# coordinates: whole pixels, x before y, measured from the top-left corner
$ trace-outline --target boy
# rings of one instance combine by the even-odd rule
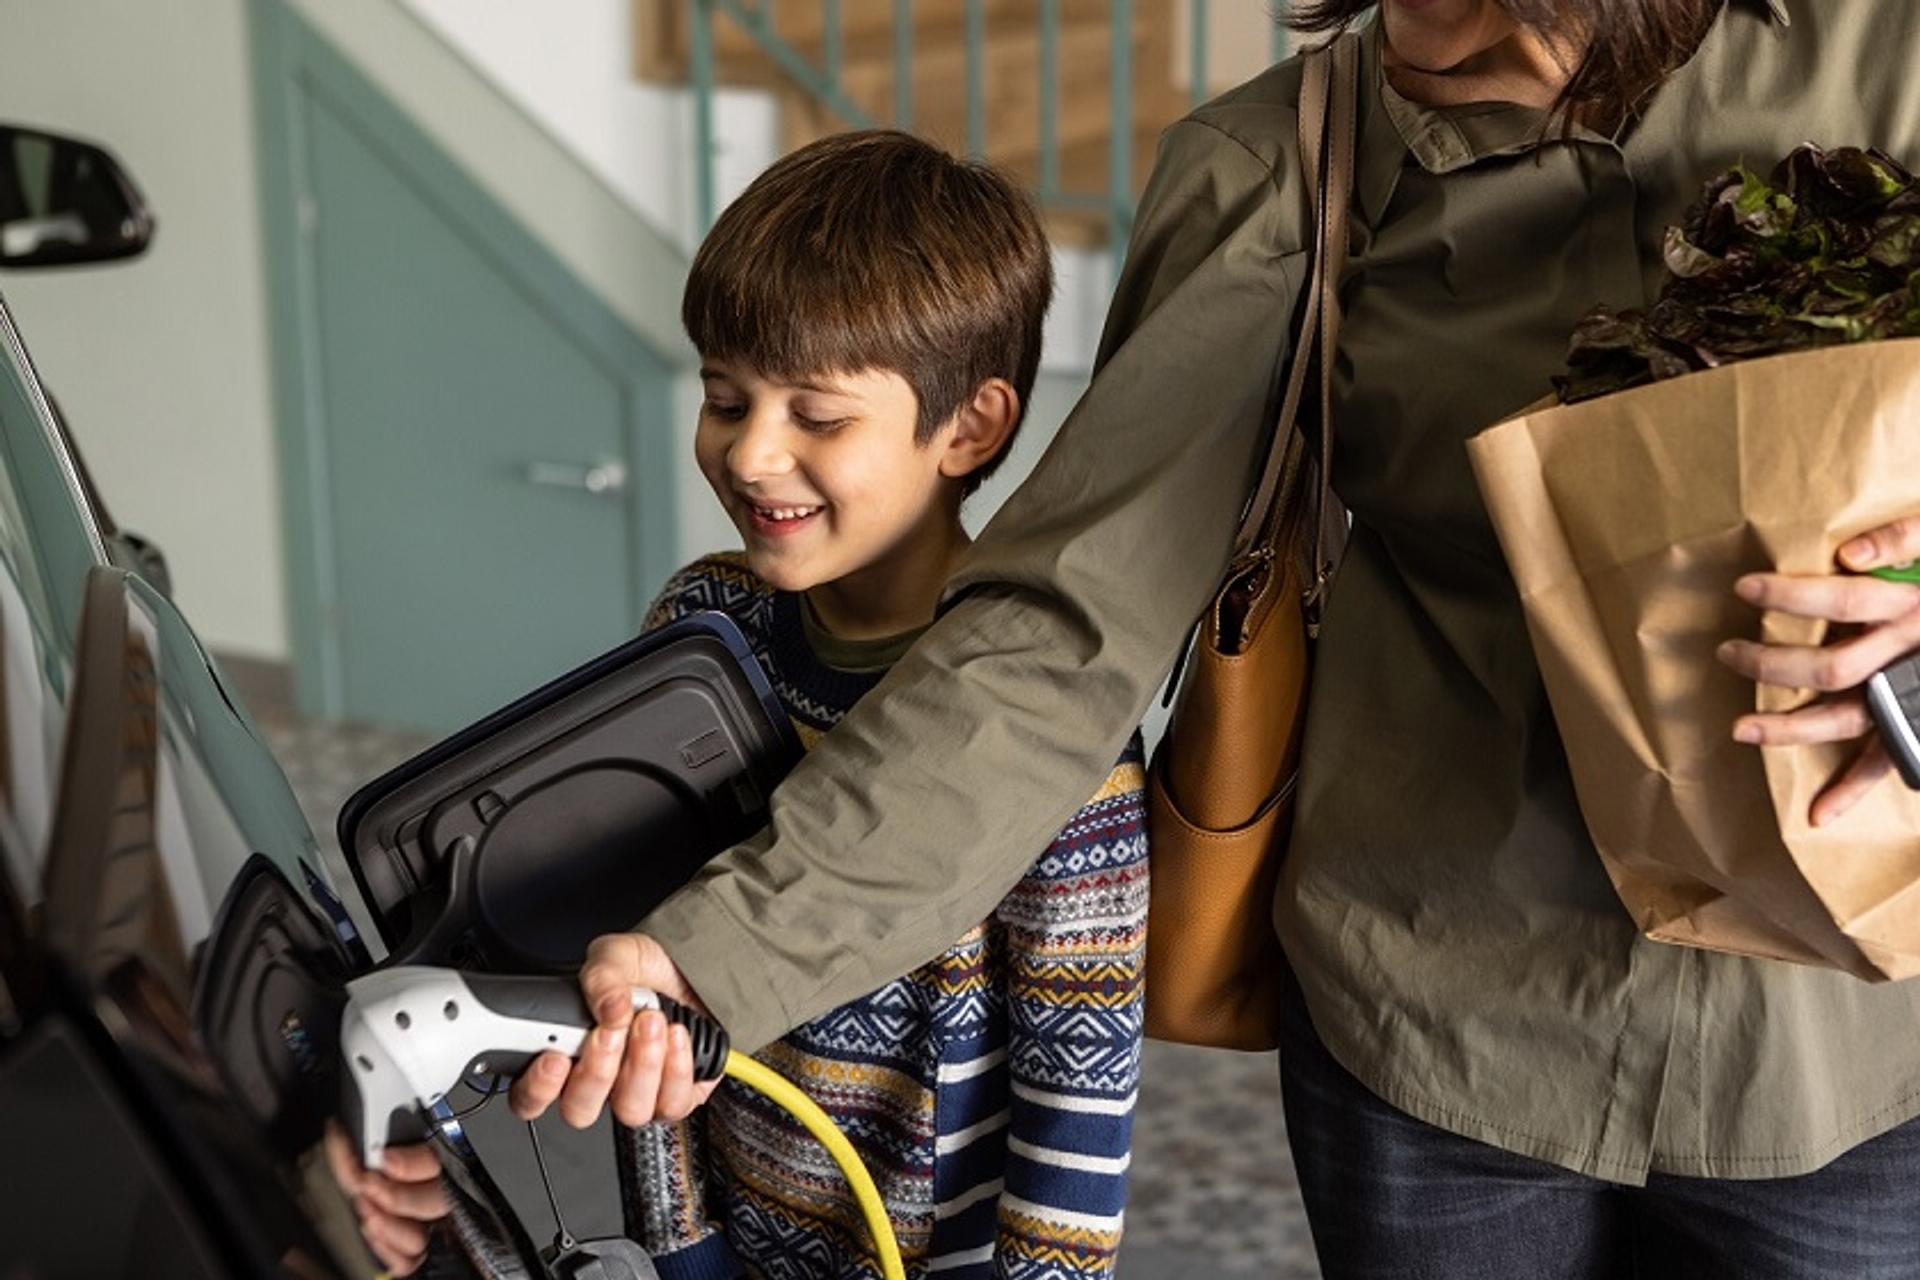
[[[830,136],[775,163],[724,212],[694,259],[682,319],[700,357],[705,395],[694,444],[701,470],[744,540],[744,551],[706,557],[674,575],[646,620],[653,627],[696,609],[720,608],[741,623],[809,747],[872,685],[933,617],[948,573],[968,543],[960,506],[1002,459],[1026,409],[1052,285],[1048,245],[1029,202],[1003,176],[895,131]],[[849,1135],[886,1201],[909,1273],[948,1276],[1107,1275],[1117,1247],[1138,1071],[1146,881],[1141,758],[1136,738],[1107,781],[987,920],[915,971],[796,1029],[755,1055],[808,1092]],[[748,1274],[828,1280],[874,1271],[873,1252],[850,1190],[814,1139],[781,1108],[729,1081],[684,1124],[619,1130],[629,1222],[665,1276],[713,1274],[729,1250]]]
[[[1036,371],[1052,280],[1048,243],[1029,202],[1005,177],[900,132],[864,131],[829,137],[777,161],[725,211],[695,257],[682,303],[683,322],[701,359],[704,396],[694,443],[699,466],[745,542],[743,551],[706,556],[673,576],[648,614],[648,628],[700,609],[722,609],[742,625],[808,747],[868,691],[934,616],[947,574],[969,543],[960,506],[1001,461],[1021,421]],[[1120,1233],[1141,1034],[1141,981],[1147,889],[1141,745],[1137,733],[1106,781],[986,920],[955,941],[932,936],[922,967],[791,1032],[755,1055],[808,1093],[850,1138],[885,1200],[909,1275],[950,1277],[1097,1276],[1110,1273]],[[866,1226],[836,1164],[788,1112],[729,1080],[684,1123],[616,1129],[627,1226],[668,1280],[735,1275],[821,1280],[878,1273]],[[446,1200],[438,1187],[356,1169],[335,1135],[335,1167],[362,1207],[364,1232],[396,1272],[417,1266]],[[417,1160],[419,1178],[436,1172],[425,1150],[389,1149],[389,1168]]]

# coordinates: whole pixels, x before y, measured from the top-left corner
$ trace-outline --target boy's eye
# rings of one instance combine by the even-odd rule
[[[812,417],[795,411],[793,418],[797,425],[808,432],[822,434],[832,432],[845,424],[848,419],[844,417],[836,418]]]
[[[719,401],[708,399],[703,403],[702,412],[706,416],[725,421],[736,421],[745,414],[745,404]]]

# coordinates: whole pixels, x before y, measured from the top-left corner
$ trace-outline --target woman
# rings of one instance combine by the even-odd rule
[[[1378,7],[1324,0],[1295,15],[1310,30],[1361,22],[1363,87],[1338,381],[1333,485],[1355,522],[1321,632],[1295,837],[1275,914],[1294,970],[1281,1057],[1292,1143],[1326,1276],[1920,1275],[1920,987],[1667,946],[1639,938],[1588,843],[1512,584],[1468,470],[1463,440],[1545,392],[1576,318],[1596,301],[1637,306],[1658,288],[1661,236],[1713,172],[1811,140],[1920,155],[1920,28],[1899,5],[1857,0],[1387,0]],[[1299,66],[1286,61],[1170,128],[1148,187],[1092,384],[1042,465],[986,531],[953,582],[945,617],[779,793],[772,828],[628,935],[601,943],[582,980],[610,1013],[578,1067],[547,1059],[519,1083],[517,1108],[588,1118],[609,1095],[626,1122],[685,1111],[699,1096],[656,1018],[628,1023],[623,988],[634,981],[701,997],[748,1046],[909,968],[994,900],[1105,767],[1158,685],[1223,564],[1272,400],[1308,244],[1292,138]],[[1833,693],[1803,714],[1742,720],[1744,741],[1865,739],[1862,763],[1818,801],[1815,818],[1830,822],[1887,771],[1856,688],[1875,667],[1920,645],[1920,587],[1761,575],[1739,589],[1766,607],[1861,624],[1858,636],[1814,653],[1731,642],[1722,657],[1745,676]],[[1853,570],[1920,557],[1920,517],[1875,531],[1841,553]],[[941,832],[978,832],[962,868]]]

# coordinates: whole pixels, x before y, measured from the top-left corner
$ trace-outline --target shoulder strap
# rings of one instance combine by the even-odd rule
[[[1298,111],[1299,149],[1306,190],[1312,193],[1315,222],[1313,259],[1286,387],[1260,480],[1235,540],[1236,553],[1243,554],[1261,544],[1271,547],[1279,536],[1288,495],[1294,491],[1304,456],[1295,427],[1308,369],[1317,365],[1321,422],[1316,512],[1328,506],[1332,435],[1331,386],[1340,316],[1338,286],[1347,251],[1347,220],[1351,194],[1357,110],[1359,38],[1347,33],[1303,56],[1303,86]],[[1331,568],[1324,523],[1315,518],[1314,593],[1317,597]]]

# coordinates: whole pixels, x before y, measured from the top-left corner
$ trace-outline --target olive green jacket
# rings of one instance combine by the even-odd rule
[[[1873,145],[1920,160],[1920,24],[1902,0],[1733,0],[1695,53],[1613,140],[1504,104],[1434,110],[1403,100],[1382,82],[1375,33],[1367,36],[1338,386],[1333,484],[1355,519],[1318,648],[1297,829],[1275,915],[1321,1035],[1339,1059],[1389,1102],[1444,1128],[1611,1180],[1642,1182],[1650,1170],[1731,1178],[1791,1175],[1920,1112],[1920,982],[1871,985],[1840,973],[1667,946],[1640,938],[1612,892],[1580,819],[1516,595],[1472,479],[1463,440],[1547,392],[1575,320],[1596,301],[1641,306],[1659,286],[1661,238],[1709,176],[1740,160],[1767,166],[1797,143]],[[1272,408],[1306,256],[1306,204],[1293,147],[1299,67],[1290,60],[1194,112],[1163,135],[1091,383],[1033,476],[999,511],[955,580],[944,617],[779,792],[770,834],[731,853],[646,922],[732,1032],[749,1046],[910,969],[988,912],[1102,775],[1159,687],[1222,567]]]

